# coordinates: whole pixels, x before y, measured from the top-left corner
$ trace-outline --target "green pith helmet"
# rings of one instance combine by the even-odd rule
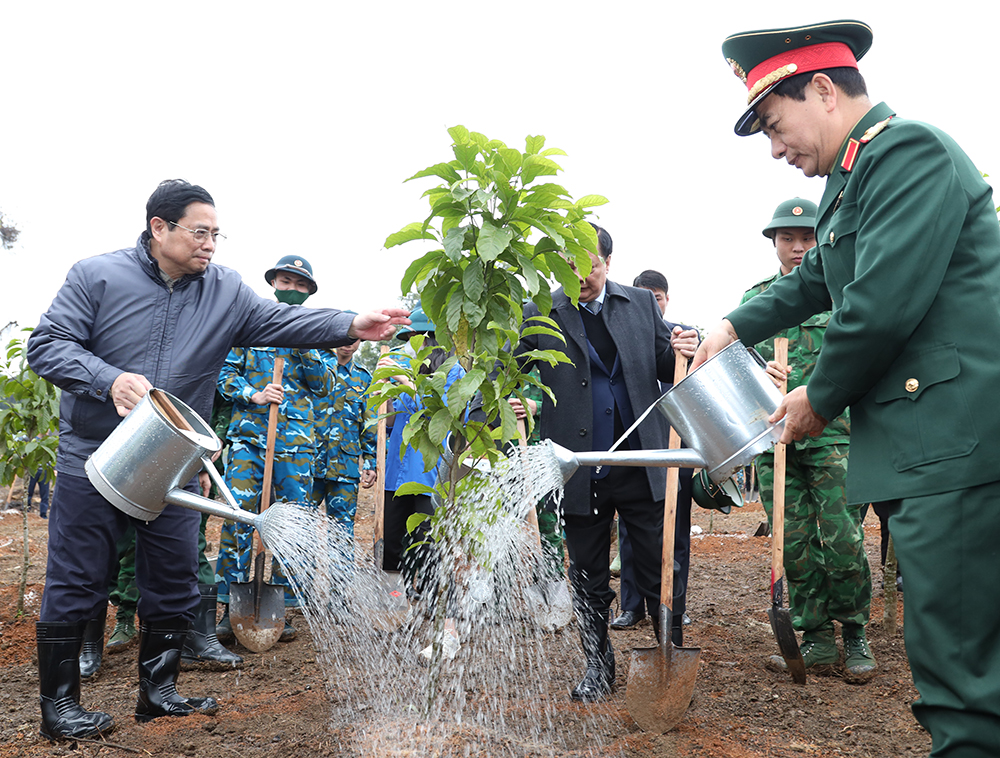
[[[769,224],[762,229],[762,234],[769,239],[774,239],[777,228],[804,228],[815,229],[818,210],[817,205],[808,200],[798,197],[783,202],[778,205]]]
[[[794,75],[841,67],[858,68],[857,62],[870,50],[873,37],[871,28],[860,21],[842,20],[789,28],[743,32],[727,37],[722,46],[722,53],[736,74],[748,88],[747,109],[736,123],[735,131],[738,136],[747,136],[760,130],[760,124],[755,109],[779,82]]]
[[[281,258],[274,266],[265,273],[265,279],[268,284],[272,284],[278,272],[283,271],[299,275],[309,282],[310,294],[315,294],[318,288],[318,286],[313,276],[311,264],[305,259],[300,256],[292,255],[288,255]]]
[[[421,306],[417,305],[411,312],[409,317],[411,321],[410,325],[401,327],[396,336],[400,339],[407,340],[412,336],[416,334],[423,334],[435,331],[435,325],[426,315]]]
[[[741,489],[734,479],[730,478],[720,484],[716,484],[709,478],[706,469],[702,469],[693,477],[692,488],[692,498],[700,506],[707,509],[716,510],[728,515],[733,506],[742,507],[744,503]]]

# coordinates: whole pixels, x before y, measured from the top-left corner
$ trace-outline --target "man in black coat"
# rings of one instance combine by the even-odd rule
[[[561,350],[573,364],[537,363],[542,383],[552,390],[559,403],[555,406],[546,395],[541,416],[540,435],[573,451],[607,450],[660,395],[659,381],[673,381],[675,347],[692,356],[697,345],[697,332],[677,330],[672,336],[650,291],[617,284],[607,279],[613,241],[607,231],[595,225],[599,242],[597,254],[591,252],[592,272],[581,280],[580,307],[576,307],[561,288],[554,293],[551,318],[557,323],[567,343],[545,334],[524,335],[518,347],[519,355],[531,350]],[[637,587],[648,603],[659,604],[663,514],[666,474],[663,468],[606,467],[580,468],[566,485],[563,503],[570,572],[588,668],[582,681],[572,691],[573,699],[592,702],[611,691],[615,678],[614,656],[608,637],[609,610],[616,593],[609,586],[610,529],[616,510],[632,536]],[[659,449],[668,447],[668,427],[662,414],[652,412],[619,449]],[[538,315],[538,308],[531,302],[525,307],[525,320]]]

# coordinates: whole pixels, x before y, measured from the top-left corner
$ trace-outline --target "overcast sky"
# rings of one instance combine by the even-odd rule
[[[0,172],[0,210],[23,231],[14,251],[0,251],[0,326],[13,319],[32,327],[52,300],[73,261],[134,244],[144,225],[144,203],[160,179],[182,177],[206,187],[215,198],[225,241],[214,261],[236,269],[262,294],[271,294],[262,275],[282,255],[293,253],[311,260],[320,288],[308,304],[364,310],[396,303],[405,266],[421,251],[410,245],[383,250],[385,236],[425,216],[427,180],[402,183],[418,170],[451,157],[446,129],[458,123],[522,149],[526,134],[541,134],[568,153],[558,180],[576,197],[596,192],[611,199],[598,215],[615,240],[610,277],[626,284],[642,269],[657,268],[670,279],[669,318],[709,327],[738,303],[743,291],[778,268],[771,244],[759,234],[779,202],[797,195],[819,202],[824,184],[770,158],[765,137],[736,138],[732,130],[747,93],[721,56],[721,42],[729,33],[846,18],[863,20],[874,29],[874,45],[861,64],[873,102],[887,101],[901,116],[931,122],[953,135],[981,170],[1000,178],[1000,134],[996,91],[998,3],[951,2],[931,14],[908,2],[838,2],[834,13],[784,5],[717,1],[694,3],[560,2],[508,0],[504,2],[310,3],[203,2],[145,3],[5,3],[0,68],[4,72]]]

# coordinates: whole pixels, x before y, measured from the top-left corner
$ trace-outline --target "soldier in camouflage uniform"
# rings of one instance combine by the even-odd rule
[[[364,395],[372,380],[371,372],[353,362],[353,357],[361,342],[357,341],[349,345],[336,348],[334,352],[323,350],[320,354],[334,378],[333,390],[325,399],[314,403],[317,445],[313,475],[312,501],[318,506],[325,501],[327,515],[336,520],[348,535],[353,536],[359,486],[368,489],[376,482],[376,433],[374,427],[366,428],[367,410]]]
[[[834,637],[834,620],[841,622],[845,646],[847,679],[861,682],[871,677],[876,665],[866,641],[865,628],[870,617],[871,575],[863,544],[862,509],[846,504],[845,493],[850,429],[848,411],[828,424],[819,437],[807,437],[787,447],[784,558],[793,626],[803,632],[802,652],[807,668],[818,671],[828,668],[840,660]],[[780,272],[754,286],[744,294],[744,303],[799,265],[807,249],[815,246],[816,205],[798,197],[780,204],[762,234],[773,241],[780,263]],[[823,312],[775,336],[789,338],[788,391],[806,384],[818,357],[830,312]],[[770,521],[774,479],[773,452],[757,457],[762,499]],[[773,340],[755,346],[769,364],[769,373],[779,379],[785,371],[774,362]],[[779,656],[771,656],[770,665],[784,670],[785,661]]]
[[[219,376],[218,389],[223,397],[233,402],[232,418],[227,435],[232,444],[224,480],[243,510],[257,512],[261,495],[270,405],[273,401],[279,403],[273,470],[273,484],[276,500],[311,504],[313,462],[315,451],[313,396],[326,397],[332,390],[332,375],[317,351],[282,348],[233,348],[227,357]],[[216,572],[219,602],[225,604],[224,614],[217,628],[218,638],[226,640],[232,633],[228,610],[231,582],[248,582],[253,531],[252,527],[226,520],[222,528]],[[266,280],[274,286],[276,299],[289,305],[299,305],[317,289],[310,264],[299,256],[286,256],[265,274]],[[273,561],[271,582],[284,586],[285,607],[296,607],[299,603],[279,565]],[[271,384],[276,357],[284,357],[285,363],[281,384]],[[287,642],[297,636],[294,627],[287,621],[280,639]]]

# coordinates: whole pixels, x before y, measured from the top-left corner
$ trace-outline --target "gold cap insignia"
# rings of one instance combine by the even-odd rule
[[[747,81],[747,76],[744,70],[737,61],[731,58],[727,58],[727,61],[730,65],[735,75],[739,78],[745,85]]]

